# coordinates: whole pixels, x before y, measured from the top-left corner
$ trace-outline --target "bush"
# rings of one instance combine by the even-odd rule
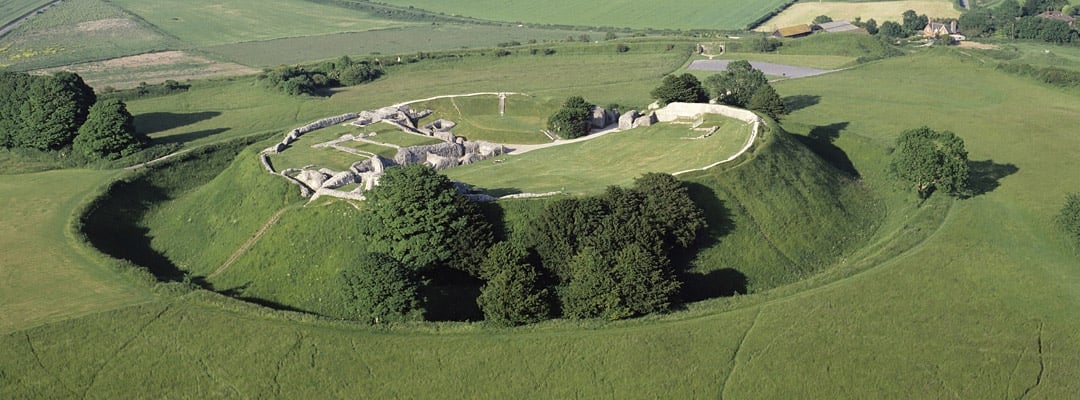
[[[572,96],[565,101],[562,108],[548,118],[547,128],[554,133],[565,139],[571,139],[583,136],[589,133],[591,125],[590,121],[592,112],[594,105],[587,102],[581,96]]]
[[[624,53],[629,51],[630,49],[629,45],[623,44],[618,44],[616,47],[616,52],[619,53]]]
[[[1080,248],[1080,194],[1076,193],[1072,193],[1067,195],[1065,203],[1057,217],[1056,221],[1060,228],[1065,234],[1067,239],[1071,244]]]

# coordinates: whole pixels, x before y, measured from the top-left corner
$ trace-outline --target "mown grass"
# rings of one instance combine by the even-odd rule
[[[162,34],[110,3],[100,0],[65,1],[26,21],[13,31],[0,39],[0,65],[16,70],[30,70],[112,58],[168,49],[179,45],[175,39]]]
[[[433,109],[432,115],[421,121],[421,125],[440,119],[448,119],[457,124],[452,131],[455,135],[466,137],[471,140],[481,140],[499,143],[530,144],[550,142],[549,138],[541,132],[546,126],[547,118],[558,110],[563,100],[559,99],[541,99],[526,95],[508,95],[505,104],[505,115],[499,115],[499,98],[494,95],[458,97],[425,102],[412,105],[416,109]]]
[[[751,127],[737,120],[727,120],[713,136],[702,139],[693,139],[704,134],[683,124],[662,124],[611,133],[595,139],[537,150],[523,154],[500,157],[443,171],[452,178],[484,189],[495,196],[523,192],[542,193],[556,191],[574,194],[599,192],[609,185],[627,185],[644,172],[663,172],[670,173],[702,167],[727,158],[737,153],[749,138]]]
[[[957,18],[960,13],[955,1],[947,0],[909,0],[905,1],[848,2],[850,1],[796,3],[778,15],[759,26],[755,30],[765,32],[771,32],[777,29],[788,26],[811,23],[816,16],[826,15],[835,20],[852,20],[856,17],[861,17],[862,22],[874,18],[879,24],[885,21],[901,21],[903,12],[907,10],[913,10],[920,14],[925,14],[932,18]]]
[[[518,1],[509,4],[493,0],[472,1],[465,3],[450,3],[434,0],[391,0],[386,3],[402,6],[412,6],[431,11],[472,17],[490,20],[536,24],[572,25],[591,27],[624,27],[640,29],[710,29],[733,30],[743,29],[748,24],[780,6],[784,1],[775,0],[747,2],[731,0],[717,1],[683,0],[660,3],[649,3],[630,1],[608,2],[596,7],[583,7],[577,2],[562,0],[540,3]]]
[[[298,0],[279,0],[270,4],[254,0],[233,1],[226,3],[207,0],[196,0],[188,1],[172,0],[156,1],[152,4],[135,0],[116,0],[115,4],[126,9],[160,29],[188,44],[199,47],[301,36],[314,36],[331,33],[364,31],[392,27],[412,25],[380,18],[360,11]]]

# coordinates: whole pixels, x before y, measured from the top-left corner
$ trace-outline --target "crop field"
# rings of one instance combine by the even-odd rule
[[[689,125],[673,124],[661,124],[608,134],[595,139],[538,150],[517,156],[506,156],[444,171],[451,178],[485,189],[495,196],[524,192],[541,193],[559,191],[575,194],[600,191],[608,185],[626,185],[645,172],[675,172],[703,167],[736,154],[748,140],[751,127],[737,120],[725,120],[718,131],[708,138],[694,139],[705,133],[691,129]]]
[[[167,49],[179,45],[176,40],[160,33],[144,23],[132,18],[121,9],[103,0],[80,0],[63,2],[28,20],[0,40],[0,64],[18,70],[27,70],[58,66],[89,61],[95,61]]]
[[[384,54],[388,55],[431,51],[445,49],[474,48],[485,48],[515,41],[523,43],[533,40],[540,42],[557,41],[581,35],[582,31],[551,30],[526,27],[504,27],[500,26],[439,24],[409,26],[360,32],[337,33],[318,36],[292,37],[279,39],[212,46],[204,50],[242,64],[256,66],[271,66],[337,57],[342,54],[359,55],[363,56]],[[601,37],[602,33],[592,32],[592,36]]]
[[[744,29],[746,25],[782,5],[782,0],[743,1],[733,0],[714,1],[692,0],[683,0],[653,3],[628,0],[608,2],[596,7],[582,7],[581,3],[567,0],[560,0],[545,2],[515,2],[511,4],[494,0],[448,2],[435,0],[391,0],[386,3],[402,6],[413,6],[426,10],[490,20],[536,24],[572,25],[591,27],[626,27],[640,29],[714,29],[733,30]]]
[[[253,68],[233,63],[214,60],[203,56],[181,51],[165,51],[117,58],[106,60],[45,69],[44,72],[51,73],[62,70],[79,74],[87,84],[100,90],[106,87],[112,87],[116,89],[126,89],[135,87],[143,82],[155,84],[170,80],[180,81],[253,74],[259,71]]]
[[[902,13],[907,10],[913,10],[920,14],[925,14],[931,18],[957,18],[961,12],[954,6],[955,2],[944,0],[905,0],[903,1],[857,2],[800,2],[796,3],[778,15],[756,28],[757,31],[770,32],[783,27],[800,24],[809,24],[816,16],[826,15],[835,20],[852,20],[856,17],[860,17],[864,21],[874,19],[879,23],[886,21],[900,21]]]
[[[227,3],[209,0],[198,0],[188,1],[174,0],[156,1],[152,3],[135,0],[116,0],[115,4],[136,14],[151,24],[186,43],[197,47],[302,36],[316,36],[330,33],[363,31],[410,25],[372,16],[364,12],[299,0],[280,0],[269,2],[253,0],[231,1]]]

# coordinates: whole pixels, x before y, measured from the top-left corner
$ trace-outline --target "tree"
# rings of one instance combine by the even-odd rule
[[[826,15],[819,15],[813,19],[812,24],[822,24],[826,23],[833,22],[832,18]]]
[[[707,225],[704,213],[691,199],[687,187],[680,181],[672,175],[664,173],[646,173],[634,181],[634,189],[644,194],[645,198],[644,206],[647,211],[651,224],[658,226],[663,233],[664,251],[671,251],[676,248],[686,249],[692,246],[696,240],[698,235]]]
[[[422,319],[422,312],[418,291],[419,283],[415,275],[409,269],[389,255],[381,253],[361,253],[339,275],[339,283],[346,318],[371,323],[377,323],[416,320]]]
[[[547,125],[548,129],[559,136],[567,139],[571,139],[583,136],[588,134],[591,128],[591,118],[594,105],[586,102],[584,98],[580,96],[572,96],[565,101],[562,108],[549,117]]]
[[[571,262],[573,275],[564,292],[563,301],[564,315],[573,318],[602,318],[615,320],[667,310],[672,305],[681,285],[668,270],[667,262],[637,244],[630,244],[619,251],[612,257],[607,257],[590,247],[583,248]]]
[[[909,36],[924,29],[929,22],[929,18],[925,14],[921,15],[916,15],[916,12],[912,10],[907,10],[902,15],[902,27],[905,36]]]
[[[899,38],[904,36],[903,27],[896,22],[892,21],[886,21],[881,24],[879,31],[879,34],[883,35],[888,38]]]
[[[1065,233],[1067,238],[1073,245],[1080,246],[1080,194],[1076,193],[1071,193],[1067,195],[1065,203],[1063,207],[1056,218],[1056,221],[1060,229]]]
[[[86,84],[82,78],[77,74],[65,71],[59,71],[51,76],[60,83],[75,102],[76,106],[76,110],[75,123],[81,126],[88,116],[91,108],[98,100],[93,88]]]
[[[107,159],[112,160],[135,153],[140,148],[142,141],[135,135],[134,120],[123,102],[117,99],[108,99],[97,103],[90,109],[85,123],[79,128],[78,133],[73,142],[73,149],[91,159]]]
[[[1022,7],[1023,16],[1033,16],[1048,11],[1059,10],[1064,6],[1069,4],[1069,0],[1025,0]]]
[[[940,189],[954,195],[966,195],[970,172],[968,162],[968,155],[962,139],[949,131],[935,131],[925,126],[920,128],[904,131],[899,135],[891,166],[897,176],[915,185],[920,197],[926,198],[935,190]]]
[[[768,83],[759,87],[754,93],[749,102],[747,108],[751,110],[763,113],[775,120],[779,120],[781,115],[786,114],[786,108],[782,99]]]
[[[493,240],[491,225],[483,218],[478,206],[457,193],[451,181],[431,168],[420,163],[406,166],[387,168],[376,187],[366,193],[366,208],[370,211],[372,231],[367,233],[375,240],[373,246],[413,269],[422,270],[445,265],[477,275],[484,253]]]
[[[754,47],[756,51],[761,52],[772,52],[777,48],[782,45],[780,41],[773,39],[771,39],[764,35],[763,35],[754,41]]]
[[[875,19],[871,18],[864,23],[863,26],[867,31],[868,34],[872,35],[876,35],[879,31],[878,23]]]
[[[506,242],[500,242],[491,247],[484,262],[483,275],[486,282],[477,301],[487,320],[498,323],[513,325],[518,325],[540,321],[549,317],[551,311],[548,291],[540,286],[540,275],[534,266],[525,261],[527,255],[525,251],[517,248]]]
[[[1012,21],[1022,16],[1023,14],[1023,10],[1020,5],[1016,0],[1005,0],[995,8],[992,13],[993,17],[999,24]]]
[[[656,88],[650,93],[652,97],[657,99],[662,105],[675,102],[682,102],[695,103],[708,101],[708,97],[700,82],[694,75],[687,73],[679,75],[669,75],[664,77],[660,86]]]
[[[976,8],[965,12],[958,18],[958,25],[967,37],[986,37],[991,35],[994,31],[994,26],[991,13],[988,9],[982,8]]]
[[[748,61],[744,60],[731,61],[723,72],[708,77],[705,81],[705,86],[718,101],[737,107],[746,107],[754,93],[760,86],[768,84],[768,80],[760,70],[754,69]]]

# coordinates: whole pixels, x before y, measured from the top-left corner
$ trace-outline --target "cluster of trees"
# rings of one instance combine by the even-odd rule
[[[902,132],[898,138],[890,166],[897,177],[914,185],[920,197],[926,198],[938,189],[955,196],[965,196],[970,193],[969,188],[970,169],[967,152],[963,140],[950,131],[936,131],[926,126]]]
[[[488,321],[512,325],[530,323],[554,317],[619,319],[668,310],[677,303],[681,284],[671,265],[671,255],[691,250],[706,222],[702,211],[691,201],[686,188],[673,175],[648,173],[637,180],[632,188],[611,187],[601,196],[562,199],[552,202],[539,215],[533,215],[522,232],[514,232],[508,240],[495,243],[491,227],[477,206],[456,192],[452,181],[423,165],[388,168],[378,187],[369,192],[365,206],[371,219],[362,224],[373,241],[369,253],[361,254],[341,273],[338,287],[348,318],[371,322],[415,320],[423,317],[420,289],[430,276],[445,268],[458,270],[484,281],[476,302]]]
[[[132,117],[123,102],[117,99],[108,99],[99,102],[93,89],[86,84],[79,75],[67,72],[60,72],[50,76],[29,75],[24,73],[0,72],[0,145],[8,149],[24,149],[38,151],[62,151],[71,148],[76,154],[92,159],[114,159],[134,153],[140,148],[144,140],[140,137],[136,137]]]
[[[290,95],[316,95],[319,90],[340,86],[350,86],[368,82],[378,78],[383,74],[382,68],[377,65],[367,61],[354,61],[346,55],[336,60],[329,61],[313,67],[301,66],[281,66],[271,69],[267,69],[256,76],[257,81],[261,82],[264,86],[280,90]]]
[[[560,137],[567,139],[571,139],[587,135],[590,132],[592,112],[595,106],[587,102],[582,96],[572,96],[567,99],[561,108],[548,118],[547,125],[547,129]]]
[[[900,23],[893,21],[887,21],[882,23],[878,29],[879,34],[887,38],[898,38],[911,36],[924,29],[930,21],[928,17],[924,14],[918,14],[912,10],[908,10],[902,13],[902,19]]]
[[[650,93],[662,104],[674,102],[709,102],[709,92],[719,102],[737,107],[758,111],[776,120],[786,113],[785,103],[769,83],[764,73],[756,69],[746,60],[731,61],[723,72],[709,76],[703,84],[692,74],[672,75],[666,76],[658,87]]]
[[[1080,14],[1080,9],[1071,5],[1065,0],[1025,0],[1022,5],[1015,0],[1006,0],[994,8],[974,8],[963,13],[958,20],[960,28],[965,35],[973,37],[987,37],[998,35],[1015,39],[1032,39],[1055,43],[1080,42],[1080,34],[1064,21],[1039,17],[1039,14],[1048,11],[1059,11],[1065,15],[1075,16]]]

